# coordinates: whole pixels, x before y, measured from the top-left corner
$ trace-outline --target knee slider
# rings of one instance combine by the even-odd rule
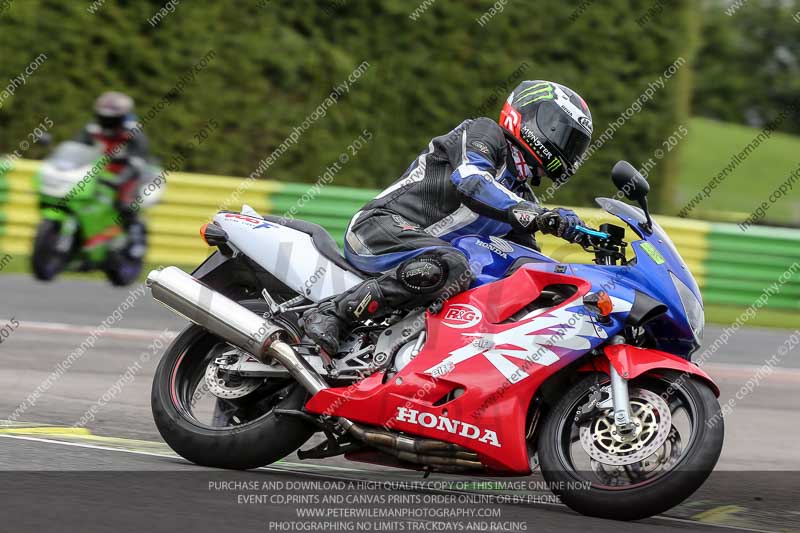
[[[398,280],[409,290],[418,294],[435,294],[444,289],[459,292],[468,288],[473,278],[467,259],[462,253],[454,250],[435,250],[420,255],[405,262],[398,267],[397,274]]]
[[[414,293],[419,294],[428,294],[435,293],[441,289],[447,280],[449,269],[447,264],[441,258],[434,255],[425,253],[406,261],[399,266],[397,270],[397,279],[402,283],[405,288]]]

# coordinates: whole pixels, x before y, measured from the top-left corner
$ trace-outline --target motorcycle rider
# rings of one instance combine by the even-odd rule
[[[139,183],[148,168],[147,163],[150,156],[149,143],[134,115],[134,102],[131,97],[121,92],[110,91],[102,94],[96,99],[94,106],[96,121],[87,124],[75,140],[99,148],[108,159],[106,168],[116,176],[116,181],[110,184],[117,190],[116,206],[120,214],[119,220],[128,235],[127,254],[133,258],[143,257],[146,250],[146,227],[138,216],[138,208],[135,204]]]
[[[449,242],[457,237],[469,234],[503,237],[538,250],[533,232],[551,233],[573,243],[579,234],[575,229],[582,221],[574,211],[563,208],[548,210],[540,205],[529,185],[539,185],[543,175],[561,184],[575,172],[591,139],[592,119],[587,105],[577,93],[559,83],[535,80],[521,82],[509,96],[501,112],[499,124],[490,118],[468,119],[447,134],[434,138],[399,179],[369,202],[351,219],[345,235],[345,256],[350,263],[364,272],[385,274],[371,278],[307,311],[303,316],[306,334],[331,356],[337,353],[341,338],[355,325],[368,319],[376,319],[395,309],[407,309],[434,304],[469,288],[474,277],[466,256]]]

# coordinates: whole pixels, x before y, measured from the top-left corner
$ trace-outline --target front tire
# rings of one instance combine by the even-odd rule
[[[267,465],[285,457],[300,447],[315,433],[316,428],[296,417],[275,415],[275,409],[299,410],[308,396],[301,386],[289,379],[270,386],[269,379],[260,389],[241,398],[239,404],[227,403],[240,409],[232,414],[222,415],[218,401],[214,407],[213,420],[208,423],[200,422],[193,413],[199,383],[191,384],[199,371],[199,382],[214,346],[220,344],[221,340],[199,326],[193,325],[184,330],[166,350],[155,373],[151,398],[152,411],[157,428],[167,444],[181,456],[200,465],[212,467],[243,470]],[[259,313],[266,311],[264,302],[240,302],[252,311]],[[263,388],[269,388],[258,401],[252,400]],[[265,404],[269,406],[266,412],[261,412]],[[232,420],[238,420],[237,425],[229,425]]]
[[[642,441],[620,445],[611,434],[615,425],[602,421],[608,418],[608,412],[598,412],[588,423],[579,411],[589,403],[588,399],[609,381],[605,374],[593,374],[576,383],[550,412],[541,433],[539,454],[544,478],[567,506],[584,515],[621,520],[638,520],[666,511],[683,501],[702,485],[715,466],[722,449],[724,430],[718,402],[708,385],[700,380],[672,371],[665,371],[656,376],[640,376],[629,383],[632,409],[638,409],[643,425],[651,428],[650,433],[638,433]],[[667,431],[668,438],[658,445],[658,432]],[[647,399],[657,407],[647,407]],[[634,456],[638,461],[629,463]]]
[[[143,258],[133,258],[129,257],[122,252],[115,251],[110,253],[107,266],[105,272],[107,279],[115,286],[127,286],[139,278],[143,267]]]
[[[50,281],[65,269],[69,258],[67,254],[61,253],[56,251],[56,245],[60,236],[60,224],[52,220],[43,220],[39,224],[35,235],[31,260],[31,266],[34,277],[38,280],[43,281]]]

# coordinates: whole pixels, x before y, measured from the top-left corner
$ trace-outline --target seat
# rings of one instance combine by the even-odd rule
[[[348,262],[341,253],[335,241],[327,231],[320,225],[305,221],[296,219],[290,219],[273,215],[264,215],[263,219],[304,233],[310,236],[317,251],[336,265],[343,269],[363,278],[372,277],[376,275],[365,272],[358,269]]]

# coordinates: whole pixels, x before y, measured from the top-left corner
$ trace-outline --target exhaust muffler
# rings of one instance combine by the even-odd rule
[[[160,270],[151,271],[146,282],[154,298],[178,314],[234,345],[262,360],[272,358],[278,361],[306,389],[313,394],[329,387],[325,382],[303,357],[296,353],[294,349],[284,341],[290,337],[283,328],[263,318],[223,295],[211,289],[177,267],[171,266]]]

